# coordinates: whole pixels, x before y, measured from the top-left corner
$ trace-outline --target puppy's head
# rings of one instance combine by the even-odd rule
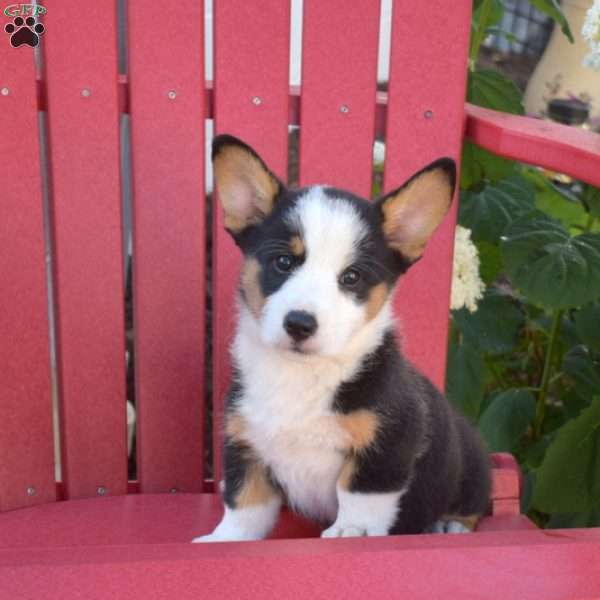
[[[441,222],[451,203],[457,171],[451,159],[438,160],[416,174],[400,188],[372,203],[344,191],[328,187],[314,186],[301,189],[287,189],[269,169],[255,151],[238,139],[224,135],[216,138],[213,145],[213,162],[217,193],[225,214],[225,226],[245,256],[241,280],[241,296],[258,325],[263,342],[284,350],[327,356],[339,355],[355,335],[378,315],[387,302],[397,278],[420,258],[429,239]]]

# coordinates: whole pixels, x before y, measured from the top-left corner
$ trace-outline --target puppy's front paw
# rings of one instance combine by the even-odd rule
[[[202,543],[221,542],[226,541],[218,535],[217,535],[213,534],[204,535],[204,536],[195,537],[191,542],[192,543]]]
[[[335,524],[330,527],[322,532],[321,535],[322,538],[353,537],[360,537],[368,535],[367,530],[359,527],[338,525]]]

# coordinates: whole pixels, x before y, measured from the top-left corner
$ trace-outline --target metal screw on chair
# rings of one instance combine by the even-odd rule
[[[262,100],[260,97],[256,96],[252,98],[252,101],[254,105],[258,106],[262,104]]]
[[[81,95],[86,98],[90,96],[91,95],[91,91],[87,88],[83,88],[81,92]]]
[[[26,490],[28,496],[35,496],[37,492],[36,492],[35,488],[31,487],[28,487]]]
[[[349,108],[346,104],[340,106],[340,112],[344,114],[350,113],[349,112]]]
[[[424,117],[427,119],[432,119],[433,117],[433,111],[429,110],[426,110],[424,114]]]
[[[9,95],[10,92],[8,87],[3,87],[0,91],[3,96],[5,96]]]
[[[175,90],[170,90],[167,95],[169,99],[174,100],[177,96],[177,94]]]
[[[107,491],[105,487],[100,486],[100,487],[97,488],[97,493],[99,496],[103,496],[106,495]]]
[[[170,493],[173,494],[174,494],[178,492],[178,488],[174,487],[173,487],[170,489]]]

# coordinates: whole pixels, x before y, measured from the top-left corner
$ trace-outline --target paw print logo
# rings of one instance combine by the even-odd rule
[[[15,48],[24,45],[28,45],[32,47],[38,46],[40,38],[39,36],[43,34],[45,30],[44,24],[36,23],[36,19],[31,16],[24,19],[20,16],[13,18],[13,22],[5,25],[5,32],[10,35],[10,43]]]

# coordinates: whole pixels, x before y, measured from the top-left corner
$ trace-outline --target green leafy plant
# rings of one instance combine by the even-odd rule
[[[447,384],[447,393],[452,402],[477,423],[492,452],[513,452],[526,474],[522,508],[539,526],[563,527],[600,525],[600,190],[581,184],[558,188],[543,171],[497,157],[467,141],[463,151],[459,224],[470,229],[481,260],[481,276],[488,288],[475,313],[464,309],[452,311]],[[524,114],[521,91],[499,72],[478,69],[477,58],[486,35],[498,32],[504,8],[501,0],[474,0],[468,88],[468,101],[481,106],[515,114]],[[533,5],[553,18],[572,41],[570,29],[557,0],[530,0]]]

